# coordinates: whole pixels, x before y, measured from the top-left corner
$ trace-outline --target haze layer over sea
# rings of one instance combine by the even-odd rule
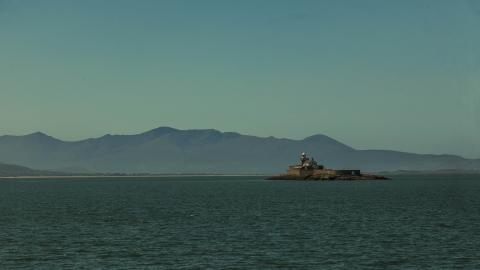
[[[295,269],[480,269],[480,176],[400,176],[391,181],[324,182],[266,181],[258,177],[198,177],[93,179],[12,179],[0,181],[0,259],[1,269]]]

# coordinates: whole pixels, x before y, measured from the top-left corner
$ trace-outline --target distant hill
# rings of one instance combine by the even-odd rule
[[[62,141],[39,132],[23,136],[0,136],[0,162],[16,164],[44,170],[63,168],[74,168],[79,172],[158,173],[271,173],[284,171],[289,164],[297,163],[299,153],[304,151],[321,163],[332,168],[358,168],[368,171],[424,170],[442,170],[446,169],[465,170],[480,170],[480,160],[466,159],[453,155],[425,155],[383,150],[357,150],[322,134],[308,137],[302,140],[283,139],[272,137],[259,137],[230,132],[221,132],[213,129],[195,130],[180,130],[168,127],[160,127],[141,134],[131,135],[106,135],[101,137],[72,142]]]
[[[17,165],[5,164],[0,163],[0,177],[5,177],[26,176],[46,176],[61,175],[62,173],[50,171],[46,171],[36,170],[26,167]]]
[[[382,175],[389,175],[393,176],[400,175],[480,175],[480,170],[470,170],[450,169],[446,169],[442,170],[443,169],[439,170],[422,171],[410,170],[403,170],[393,171],[381,172]]]

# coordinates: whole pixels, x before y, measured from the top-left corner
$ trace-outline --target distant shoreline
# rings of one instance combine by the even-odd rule
[[[156,178],[179,177],[237,177],[263,177],[268,176],[265,174],[161,174],[157,175],[63,175],[65,176],[59,175],[55,175],[47,176],[49,175],[41,176],[0,176],[0,179],[47,179],[80,178],[84,179],[89,178]]]
[[[192,177],[261,177],[263,178],[271,176],[271,174],[217,174],[211,173],[213,174],[137,174],[139,175],[133,174],[109,174],[87,175],[35,175],[27,176],[29,175],[21,176],[0,176],[0,180],[17,179],[82,179],[105,178],[111,179],[112,178],[169,178]],[[466,175],[475,176],[480,176],[480,171],[464,171],[447,170],[443,171],[404,171],[380,172],[384,175],[389,177],[408,176],[462,176]]]
[[[420,171],[412,170],[404,170],[392,171],[378,172],[385,175],[394,176],[412,176],[427,175],[444,176],[453,175],[451,176],[460,175],[480,175],[480,170],[452,170],[447,169],[443,170]]]

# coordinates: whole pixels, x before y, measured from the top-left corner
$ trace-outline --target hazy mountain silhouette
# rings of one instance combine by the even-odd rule
[[[0,177],[5,177],[26,176],[50,176],[61,175],[65,175],[65,173],[58,172],[52,171],[48,171],[36,170],[22,166],[17,165],[5,164],[0,163]]]
[[[239,134],[232,132],[221,132],[213,129],[197,130],[180,130],[168,127],[161,127],[136,135],[107,135],[97,138],[71,142],[62,141],[39,132],[23,136],[0,136],[0,162],[16,164],[38,169],[49,170],[63,168],[75,168],[79,171],[98,172],[121,172],[136,173],[140,172],[161,173],[271,173],[284,171],[287,165],[296,163],[300,152],[304,151],[315,157],[318,162],[332,168],[358,168],[368,171],[458,169],[465,170],[480,169],[480,160],[465,159],[455,155],[425,155],[383,150],[356,150],[325,135],[314,135],[301,140],[284,139],[271,137],[266,138]]]

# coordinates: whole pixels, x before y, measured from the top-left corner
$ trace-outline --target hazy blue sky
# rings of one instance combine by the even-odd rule
[[[100,136],[106,133],[125,134],[137,133],[159,126],[171,126],[179,128],[213,128],[256,135],[296,138],[322,133],[361,149],[381,148],[424,153],[451,153],[480,158],[480,1],[435,0],[389,1],[296,1],[245,1],[133,1],[4,1],[0,0],[0,134],[24,134],[41,131],[62,139],[71,140]]]

